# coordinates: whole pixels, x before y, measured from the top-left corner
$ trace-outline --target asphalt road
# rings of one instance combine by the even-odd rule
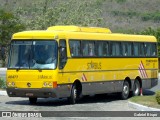
[[[117,113],[115,112],[118,111],[124,111],[119,114],[127,114],[127,111],[130,111],[138,113],[140,112],[135,109],[131,108],[128,105],[128,100],[120,100],[120,98],[115,94],[105,94],[103,95],[99,95],[86,97],[81,99],[77,104],[73,105],[68,104],[67,100],[65,99],[55,99],[51,98],[43,99],[38,99],[38,101],[36,105],[31,105],[28,100],[27,98],[11,98],[7,96],[0,96],[0,111],[24,111],[22,112],[31,111],[43,111],[45,112],[52,111],[53,113],[57,111],[75,111],[72,113],[79,113],[79,111],[87,112],[88,110],[92,115],[92,111],[112,111],[112,115]],[[107,120],[105,119],[112,120],[116,120],[117,118],[120,120],[129,120],[127,119],[134,120],[141,120],[142,118],[137,117],[136,118],[132,117],[128,118],[130,117],[103,117],[103,115],[98,117],[83,117],[83,113],[82,116],[78,117],[66,117],[42,118],[40,119],[59,119],[57,120],[66,119],[81,119],[92,120],[96,119],[101,120]],[[152,118],[148,117],[146,118],[142,117],[146,120],[150,120]],[[160,118],[153,118],[153,120],[157,120]],[[17,118],[12,118],[12,120],[17,120]],[[98,114],[98,112],[94,112],[93,114]],[[58,113],[61,117],[61,112],[59,112]],[[65,114],[65,112],[62,113]]]

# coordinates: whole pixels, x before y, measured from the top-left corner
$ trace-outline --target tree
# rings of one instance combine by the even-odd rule
[[[12,13],[4,11],[5,10],[0,10],[0,34],[1,32],[0,37],[0,44],[2,45],[6,45],[10,42],[11,36],[12,34],[19,31],[24,30],[24,28],[25,28],[23,24],[20,24],[22,23],[18,20],[19,19],[15,17]]]
[[[149,28],[141,32],[140,34],[148,35],[152,35],[156,37],[158,42],[158,55],[160,58],[160,28],[155,29],[157,30],[151,28],[150,26]]]
[[[24,28],[25,28],[23,24],[22,25],[18,18],[14,16],[11,12],[7,12],[7,11],[1,9],[0,12],[0,54],[1,54],[0,56],[3,61],[5,60],[5,57],[4,53],[6,54],[7,47],[10,42],[12,34],[19,31],[24,30]],[[4,50],[5,48],[5,52]]]
[[[50,26],[59,25],[68,25],[87,26],[91,26],[93,27],[100,26],[104,25],[105,22],[103,18],[102,17],[102,12],[97,4],[98,3],[94,1],[85,0],[82,2],[83,1],[73,0],[68,0],[66,3],[66,0],[60,0],[62,1],[54,0],[44,0],[36,3],[32,3],[31,5],[32,6],[25,9],[22,7],[20,7],[16,10],[15,15],[16,13],[18,17],[19,15],[26,26],[28,30],[39,29],[43,30]],[[26,17],[27,15],[27,19],[26,21]],[[101,3],[100,1],[99,5]],[[24,15],[25,17],[25,18],[23,17]]]

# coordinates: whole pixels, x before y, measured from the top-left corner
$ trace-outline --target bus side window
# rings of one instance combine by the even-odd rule
[[[110,51],[111,49],[110,53],[111,51],[111,56],[115,56],[115,50],[116,52],[115,48],[116,50],[114,43],[112,43],[114,42],[110,43]]]
[[[91,56],[95,56],[95,45],[94,41],[83,41],[83,46],[82,44],[83,49],[82,53],[83,51],[83,56],[88,56],[86,57]]]
[[[100,57],[104,57],[109,56],[109,47],[108,42],[99,41],[101,42],[97,42],[98,56]]]
[[[147,43],[145,43],[145,55],[148,56],[146,57],[151,56],[151,44]]]
[[[139,48],[140,46],[139,51],[140,54],[139,55],[144,57],[145,53],[144,43],[139,43]]]
[[[124,56],[128,56],[127,45],[127,43],[122,43],[122,55]]]
[[[122,54],[124,57],[128,57],[132,56],[132,43],[126,42],[127,43],[122,43]]]
[[[80,56],[80,41],[76,40],[70,40],[69,45],[70,43],[70,52],[72,57],[79,56]]]
[[[98,54],[99,58],[100,57],[104,56],[103,49],[103,42],[97,42]]]
[[[127,43],[127,46],[128,56],[132,56],[132,43]]]
[[[60,40],[59,45],[59,68],[62,69],[63,69],[67,61],[67,55],[66,42],[65,40]]]
[[[157,45],[155,44],[151,44],[152,48],[151,56],[157,56]]]
[[[133,50],[134,56],[139,56],[139,44],[138,43],[134,43],[133,46]]]
[[[112,42],[111,45],[111,54],[114,58],[115,57],[121,56],[120,44],[121,46],[120,42]]]

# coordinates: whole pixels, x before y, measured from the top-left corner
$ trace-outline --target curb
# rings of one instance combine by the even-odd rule
[[[128,100],[128,105],[129,107],[137,109],[141,111],[160,111],[160,109],[156,108],[149,107],[139,104],[129,101]]]
[[[0,90],[0,96],[6,96],[7,94],[7,92],[5,91]]]

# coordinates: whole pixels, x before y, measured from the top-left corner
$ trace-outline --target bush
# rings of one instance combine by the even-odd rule
[[[160,104],[160,91],[156,92],[156,99],[158,104]]]
[[[6,84],[4,79],[2,78],[0,78],[0,89],[5,89],[6,88]]]

